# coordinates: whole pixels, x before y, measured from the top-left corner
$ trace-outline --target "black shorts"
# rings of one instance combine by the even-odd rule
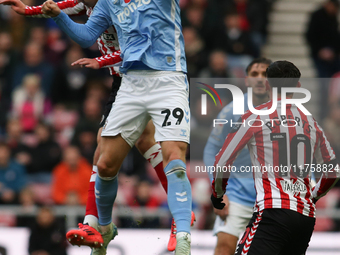
[[[305,216],[297,212],[286,209],[266,209],[259,213],[254,213],[252,218],[249,223],[243,236],[238,244],[235,254],[240,255],[304,255],[307,248],[315,225],[315,218]]]
[[[111,90],[108,101],[107,102],[104,109],[103,115],[101,121],[99,125],[100,128],[103,127],[109,114],[112,107],[112,105],[115,101],[117,93],[120,87],[122,78],[117,76],[115,76],[113,81]]]

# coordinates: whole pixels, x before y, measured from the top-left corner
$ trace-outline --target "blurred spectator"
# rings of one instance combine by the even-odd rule
[[[8,116],[7,117],[10,107],[10,100],[7,98],[5,98],[2,91],[3,88],[3,84],[0,80],[0,137],[3,135],[6,124],[6,123]]]
[[[53,140],[52,131],[50,126],[42,122],[41,122],[35,127],[36,145],[30,149],[30,153],[31,159],[29,164],[27,167],[28,179],[30,183],[51,183],[52,172],[53,168],[60,162],[61,158],[61,149],[59,145]]]
[[[74,129],[75,126],[78,120],[78,113],[74,110],[70,110],[65,107],[66,106],[62,104],[58,104],[53,107],[53,110],[51,114],[51,122],[54,129],[55,134],[55,138],[58,144],[62,147],[66,147],[70,142],[73,135]]]
[[[311,49],[311,55],[314,61],[315,66],[317,69],[319,78],[330,78],[335,72],[339,71],[340,38],[340,34],[338,30],[339,25],[337,17],[339,9],[339,4],[338,0],[326,0],[322,6],[322,7],[317,10],[311,14],[307,29],[306,37],[309,45]]]
[[[13,102],[12,110],[13,112],[13,116],[19,119],[21,123],[24,132],[29,132],[33,131],[38,121],[44,117],[51,111],[51,107],[50,102],[46,97],[40,86],[41,84],[41,80],[39,76],[35,74],[28,74],[23,77],[21,86],[14,91],[12,100]]]
[[[332,77],[330,81],[328,93],[328,100],[329,104],[337,103],[339,101],[340,97],[340,72],[336,72]]]
[[[11,156],[17,160],[21,165],[27,166],[30,162],[31,158],[29,154],[29,152],[30,148],[23,142],[23,139],[22,126],[19,120],[15,119],[9,119],[7,125],[6,133],[6,137],[5,141],[9,146],[11,150]]]
[[[31,28],[29,37],[28,41],[31,43],[35,43],[41,47],[43,50],[47,42],[47,32],[43,26],[37,26],[32,28]]]
[[[195,28],[189,27],[184,27],[183,30],[183,35],[185,42],[185,48],[187,63],[187,68],[188,72],[187,74],[189,78],[195,78],[203,67],[206,65],[207,61],[207,55],[204,49],[205,44],[204,43],[204,42],[199,36]]]
[[[129,206],[134,207],[139,207],[144,206],[148,208],[155,208],[159,206],[159,202],[156,196],[153,195],[151,191],[152,186],[152,182],[147,178],[145,178],[139,180],[134,189],[134,193],[133,198],[128,201]]]
[[[199,77],[204,78],[228,78],[231,76],[229,72],[227,56],[225,52],[221,50],[217,50],[212,52],[209,56],[209,66],[205,69],[204,69],[200,72]]]
[[[28,38],[28,34],[30,26],[31,25],[29,20],[23,16],[18,14],[11,10],[8,13],[7,32],[8,30],[10,34],[12,39],[12,44],[13,48],[18,50],[21,49],[26,41],[27,36]]]
[[[54,78],[54,71],[51,65],[44,60],[43,49],[41,45],[35,42],[31,42],[26,45],[24,51],[24,57],[23,61],[19,62],[14,70],[12,78],[12,85],[11,89],[13,90],[22,83],[24,77],[28,74],[38,74],[41,78],[41,88],[44,93],[49,98],[51,94],[51,89]]]
[[[35,217],[33,216],[37,209],[34,193],[30,186],[27,186],[20,192],[19,197],[19,202],[21,206],[21,212],[26,213],[27,213],[27,215],[23,214],[16,217],[16,226],[19,227],[26,227],[31,228],[35,223]]]
[[[239,14],[235,12],[230,12],[225,15],[222,24],[214,29],[211,34],[208,46],[209,49],[221,49],[228,54],[229,64],[231,68],[241,68],[244,70],[248,64],[251,60],[251,56],[255,56],[253,46],[248,32],[242,30],[241,23],[241,18]]]
[[[209,31],[219,24],[221,16],[220,11],[215,1],[203,0],[189,0],[185,2],[181,0],[180,3],[183,7],[182,12],[182,24],[184,28],[189,26],[195,28],[198,32],[200,37],[204,40],[209,40],[208,35],[209,37]]]
[[[0,80],[1,88],[0,86],[1,94],[1,101],[10,99],[11,83],[11,74],[16,63],[17,56],[17,52],[14,50],[11,35],[7,32],[0,32]],[[9,103],[8,101],[7,104]]]
[[[103,104],[106,104],[110,90],[107,89],[104,83],[104,80],[101,80],[95,79],[87,82],[86,98],[92,98]],[[112,82],[112,76],[111,78],[111,84]]]
[[[58,71],[55,79],[53,83],[53,88],[52,99],[53,103],[66,103],[75,106],[79,105],[84,99],[86,90],[85,86],[89,69],[87,68],[81,68],[78,66],[71,66],[71,64],[77,60],[85,57],[84,53],[79,45],[74,45],[66,51],[66,55],[64,61]]]
[[[312,13],[307,27],[306,38],[311,50],[311,56],[318,73],[319,78],[331,78],[336,72],[340,70],[340,34],[338,30],[339,24],[337,16],[339,9],[339,4],[338,0],[326,0],[321,8]],[[324,79],[320,79],[320,99],[322,103],[320,109],[320,117],[323,119],[328,113],[328,95],[329,81]]]
[[[66,248],[67,246],[65,238],[66,231],[64,226],[63,226],[58,222],[56,220],[51,209],[46,207],[42,207],[39,211],[36,218],[36,224],[32,227],[29,242],[29,248],[28,250],[30,255],[66,255]]]
[[[88,161],[88,162],[92,163],[93,154],[95,150],[96,146],[96,141],[98,126],[100,122],[101,118],[102,109],[99,101],[94,98],[87,98],[83,105],[83,116],[81,116],[75,128],[75,132],[72,140],[72,144],[77,145],[80,149],[82,154]]]
[[[147,175],[146,170],[146,161],[142,155],[139,152],[136,147],[133,147],[124,160],[120,170],[120,173],[127,174],[125,175],[130,176],[134,175],[138,177],[139,178],[146,178]]]
[[[10,108],[11,99],[10,95],[11,75],[10,75],[15,65],[15,62],[17,55],[12,46],[12,38],[8,32],[0,32],[0,136],[3,132],[6,124],[6,118],[8,117],[8,113]]]
[[[323,121],[323,128],[325,132],[327,137],[330,142],[335,154],[336,154],[337,158],[340,158],[340,98],[338,98],[338,100],[333,102],[330,104],[328,117]]]
[[[78,205],[77,204],[85,205],[87,200],[88,186],[89,180],[91,175],[92,167],[85,159],[81,157],[80,153],[78,148],[74,146],[70,146],[65,149],[63,153],[63,161],[55,167],[53,171],[52,192],[52,196],[56,204]]]
[[[196,207],[195,211],[196,217],[196,221],[195,226],[199,229],[205,229],[211,222],[210,223],[211,203],[209,194],[210,192],[210,182],[208,179],[198,178],[191,183],[192,188],[193,200],[193,208]]]
[[[19,164],[15,161],[11,159],[11,155],[10,148],[4,143],[0,143],[0,204],[18,204],[18,197],[21,190],[25,187],[26,183],[26,177],[25,168]]]
[[[58,67],[62,64],[63,60],[64,59],[68,44],[66,40],[62,37],[62,33],[59,28],[51,28],[47,33],[46,55],[46,58],[50,64],[56,67]]]
[[[152,182],[148,179],[140,179],[138,183],[135,185],[132,197],[128,201],[128,205],[133,208],[144,207],[148,209],[156,209],[160,206],[160,202],[158,201],[157,197],[152,194]],[[131,218],[121,217],[119,220],[122,227],[128,227],[151,228],[155,228],[159,227],[160,223],[160,219],[157,217],[146,217],[140,220]]]
[[[31,188],[29,186],[25,188],[20,192],[19,199],[19,201],[22,206],[22,210],[26,212],[32,212],[36,209],[36,205],[35,201],[34,194]]]
[[[265,41],[267,33],[268,15],[270,8],[270,4],[268,0],[227,0],[223,2],[223,10],[235,10],[240,18],[240,28],[244,31],[248,31],[251,40],[253,53],[252,54],[255,58],[260,56],[260,51]]]

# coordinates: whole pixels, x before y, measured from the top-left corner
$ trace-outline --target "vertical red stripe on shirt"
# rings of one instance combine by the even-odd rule
[[[262,166],[265,166],[265,156],[264,149],[263,136],[263,132],[262,127],[256,127],[255,130],[255,136],[257,155],[257,159],[261,166],[261,172],[262,170]],[[264,191],[264,205],[266,209],[268,208],[272,208],[272,194],[270,181],[268,178],[268,173],[266,172],[262,172],[262,179]],[[260,119],[259,115],[256,119]]]
[[[279,172],[274,172],[275,176],[276,186],[279,190],[280,192],[281,204],[281,208],[288,209],[290,209],[290,204],[289,195],[288,195],[284,192],[283,191],[280,181],[284,179],[281,177]],[[279,155],[280,157],[279,150],[279,142],[277,141],[272,141],[272,145],[273,153],[272,151],[273,157],[273,167],[278,166],[280,167],[279,162]],[[280,133],[280,126],[274,124],[272,127],[272,133]],[[278,114],[276,110],[275,112],[269,115],[269,117],[271,120],[280,118],[278,116]]]
[[[314,214],[315,208],[311,199],[310,179],[307,177],[305,178],[304,179],[304,184],[306,185],[307,191],[306,196],[305,194],[305,199],[308,205],[309,209],[309,217],[314,217]],[[301,117],[302,125],[304,124],[302,123],[306,123],[304,127],[303,126],[304,135],[306,135],[309,139],[311,142],[311,138],[310,131],[308,134],[308,125],[310,125],[310,124],[307,117],[306,116],[299,108],[297,108]],[[305,152],[305,159],[304,163],[307,164],[313,163],[311,162],[306,162],[306,149]],[[312,122],[311,124],[313,124]],[[316,142],[315,144],[317,144]],[[309,165],[308,167],[310,167]],[[312,159],[313,161],[313,158]]]

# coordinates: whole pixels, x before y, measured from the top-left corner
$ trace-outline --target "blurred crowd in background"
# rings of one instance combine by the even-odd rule
[[[26,209],[38,205],[82,205],[86,204],[88,181],[91,174],[93,153],[96,147],[96,137],[103,108],[109,95],[112,79],[107,69],[95,70],[70,66],[72,62],[84,57],[93,58],[101,55],[96,44],[87,49],[82,49],[59,30],[53,20],[24,17],[17,14],[7,6],[0,6],[0,205],[21,205]],[[268,19],[273,0],[181,0],[182,16],[182,23],[189,78],[241,78],[245,76],[245,68],[252,59],[260,56],[262,47],[266,42]],[[152,168],[134,148],[122,165],[119,178],[120,186],[116,206],[127,205],[134,207],[145,206],[151,208],[166,207],[166,196],[158,182],[157,177]],[[336,45],[332,56],[331,46],[315,42],[324,40],[323,36],[316,36],[324,27],[331,28],[325,23],[322,27],[319,22],[326,22],[322,15],[328,17],[333,30],[325,33],[340,37],[335,25],[339,25],[333,10],[330,6],[331,17],[326,14],[315,14],[308,28],[308,41],[312,46],[313,57],[321,77],[330,77],[340,70],[337,66],[331,74],[324,74],[322,68],[338,60],[340,43],[333,41]],[[201,212],[200,221],[196,227],[203,229],[211,229],[213,220],[208,179],[192,179],[194,209]],[[330,117],[325,120],[326,128],[336,151],[340,151],[340,97],[331,100]],[[117,221],[119,227],[169,227],[170,221],[163,222],[156,218],[140,224],[127,218]],[[28,221],[0,216],[0,225],[25,226]],[[43,4],[43,0],[24,0],[25,4],[31,6]],[[339,95],[340,83],[329,88],[331,94]],[[80,16],[73,19],[79,22],[86,23],[87,17]],[[46,207],[39,215],[51,213]],[[336,224],[331,223],[328,230],[336,229]]]

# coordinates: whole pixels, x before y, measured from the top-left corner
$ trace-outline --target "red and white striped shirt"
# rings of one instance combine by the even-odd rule
[[[103,56],[101,57],[95,58],[99,64],[101,68],[109,68],[111,75],[115,75],[120,76],[119,71],[119,67],[121,64],[120,51],[117,33],[114,26],[110,26],[97,40],[98,46]],[[65,0],[57,3],[58,7],[68,15],[73,16],[86,14],[89,17],[92,13],[93,9],[87,6],[83,3],[76,0]],[[42,14],[42,6],[26,6],[25,11],[26,16],[41,18],[50,18],[50,16]]]
[[[255,211],[260,211],[271,208],[280,208],[293,210],[310,217],[315,217],[315,205],[312,199],[318,199],[326,193],[335,184],[339,177],[338,170],[339,166],[335,163],[335,155],[323,131],[313,117],[305,115],[294,105],[286,105],[286,115],[281,115],[281,102],[279,99],[276,111],[269,115],[256,115],[249,111],[244,114],[239,121],[242,125],[234,126],[232,131],[227,137],[221,150],[216,156],[215,167],[230,167],[240,151],[247,145],[249,149],[252,162],[252,168],[257,196],[256,200]],[[217,172],[212,185],[214,197],[221,197],[225,192],[229,173]],[[322,168],[326,168],[316,186],[312,188],[310,182],[310,170],[312,166],[315,172],[322,172]],[[256,108],[265,110],[271,108],[271,101]],[[314,157],[317,165],[312,165]]]

